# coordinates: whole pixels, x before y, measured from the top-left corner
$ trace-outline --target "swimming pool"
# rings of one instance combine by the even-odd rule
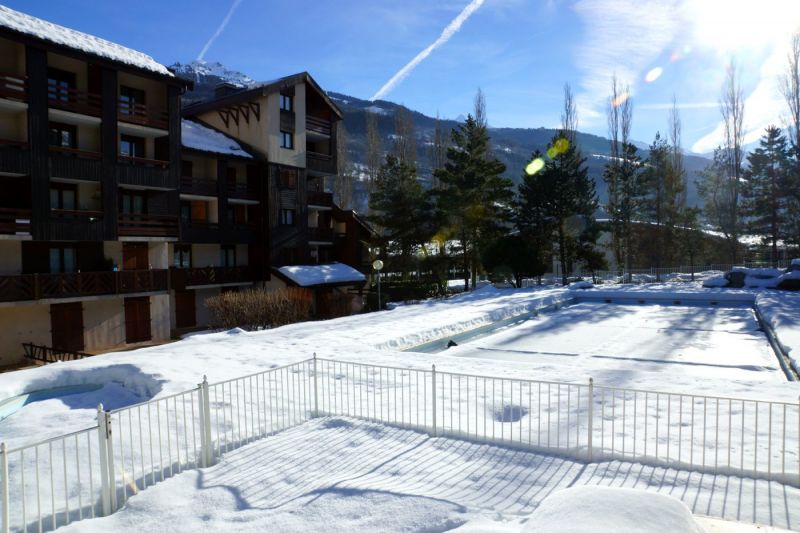
[[[83,384],[77,385],[55,387],[29,392],[0,401],[0,421],[4,420],[16,412],[23,407],[32,403],[78,394],[93,392],[102,389],[104,385],[100,384]]]

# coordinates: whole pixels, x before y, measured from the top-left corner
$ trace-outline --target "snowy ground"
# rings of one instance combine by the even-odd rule
[[[757,300],[766,319],[773,325],[785,350],[800,354],[800,302],[796,296],[764,291],[704,289],[692,284],[592,289],[581,291],[557,288],[498,290],[491,287],[446,300],[399,307],[391,311],[288,326],[268,331],[248,333],[239,331],[198,335],[170,344],[0,375],[0,398],[59,385],[105,384],[99,391],[30,404],[0,423],[0,439],[12,447],[95,425],[96,402],[114,408],[195,388],[205,373],[212,383],[307,359],[315,352],[322,358],[427,370],[434,363],[439,371],[587,384],[590,376],[599,385],[797,402],[798,384],[785,381],[749,309],[671,306],[674,299]],[[416,433],[349,420],[325,429],[316,421],[225,455],[222,464],[210,470],[188,472],[142,492],[121,514],[79,527],[141,525],[150,509],[157,508],[164,522],[152,524],[155,531],[179,523],[192,527],[219,525],[285,524],[287,529],[370,529],[375,524],[414,529],[417,519],[441,528],[473,520],[518,521],[547,493],[562,487],[562,479],[653,488],[680,496],[695,513],[798,528],[797,491],[779,484],[614,462],[584,464],[548,456],[447,439],[432,439]],[[583,303],[537,318],[516,329],[438,354],[399,352],[413,346],[550,305],[570,303],[578,293],[603,298],[658,298],[666,301],[653,306]],[[362,462],[378,469],[384,462],[399,469],[371,485],[346,482],[356,470],[368,481],[372,475],[356,466]],[[262,451],[268,465],[286,465],[277,478],[247,468]],[[165,490],[198,498],[182,509],[163,503]],[[402,453],[426,467],[405,476],[393,458]],[[479,450],[453,459],[436,455],[440,449]],[[439,478],[455,480],[444,497],[435,491]],[[428,453],[446,463],[443,472],[424,460]],[[382,440],[365,449],[359,442],[378,433]],[[472,465],[479,469],[481,479],[462,478]],[[470,461],[474,454],[490,458],[483,467]],[[356,467],[344,461],[352,443]],[[222,510],[210,517],[206,511],[214,504]],[[353,378],[354,390],[370,385]],[[468,492],[471,485],[483,486],[481,493]],[[306,451],[302,460],[290,451]],[[374,522],[375,509],[386,509]],[[355,451],[375,450],[373,457]],[[534,344],[523,336],[537,334]],[[329,446],[322,437],[336,436]],[[412,442],[410,450],[397,443]]]
[[[430,437],[424,434],[346,418],[321,418],[225,454],[220,463],[203,471],[187,471],[133,497],[125,508],[110,517],[79,522],[64,531],[173,531],[177,523],[183,531],[231,530],[244,531],[389,531],[412,530],[441,531],[472,524],[479,530],[519,531],[529,515],[548,495],[571,486],[592,485],[635,488],[673,496],[683,501],[696,514],[788,528],[800,528],[800,489],[769,482],[678,471],[615,461],[589,464],[496,446]]]

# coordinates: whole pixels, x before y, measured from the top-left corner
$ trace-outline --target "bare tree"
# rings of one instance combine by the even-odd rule
[[[480,87],[479,87],[474,98],[474,108],[473,112],[474,118],[478,126],[483,127],[487,127],[488,123],[486,111],[486,103],[485,96]]]
[[[677,200],[681,205],[685,205],[687,189],[686,182],[686,174],[683,150],[682,149],[682,123],[675,95],[673,95],[673,105],[669,112],[668,125],[670,152],[670,168],[673,178],[676,182],[675,187],[680,189]]]
[[[335,179],[334,194],[337,206],[345,210],[351,210],[354,208],[353,185],[354,175],[353,166],[350,160],[347,145],[347,132],[343,121],[337,121],[336,131],[337,171]]]
[[[371,112],[366,112],[366,166],[367,192],[370,197],[374,189],[376,180],[381,167],[383,156],[383,149],[377,123],[377,116]],[[369,206],[369,197],[367,203]]]
[[[447,136],[443,130],[440,118],[437,112],[434,126],[434,130],[432,142],[429,148],[429,158],[431,169],[431,188],[435,189],[439,187],[439,181],[436,175],[436,171],[443,168],[447,159],[447,146],[448,148]]]
[[[561,117],[561,128],[563,133],[572,145],[576,142],[577,129],[578,125],[578,118],[576,106],[571,88],[569,84],[565,82],[564,89],[564,105]]]
[[[790,112],[789,118],[788,131],[790,139],[796,154],[800,154],[800,33],[793,35],[791,46],[787,58],[787,63],[786,70],[781,80],[781,90]]]
[[[680,227],[681,223],[685,218],[684,213],[686,209],[687,189],[685,164],[682,146],[682,124],[676,98],[673,94],[673,105],[669,112],[668,125],[668,135],[669,153],[666,167],[665,184],[665,221],[661,246],[665,258],[669,261],[677,258],[675,252],[681,248],[676,241],[678,233],[676,228]]]
[[[732,60],[728,67],[720,102],[720,111],[723,117],[724,135],[723,151],[727,170],[729,184],[727,188],[729,196],[727,222],[722,230],[729,244],[731,262],[736,263],[739,245],[739,203],[740,185],[743,170],[742,166],[744,157],[743,147],[744,133],[744,103],[740,80],[735,64]]]
[[[394,122],[395,130],[394,142],[392,149],[393,154],[397,157],[400,162],[412,168],[416,168],[416,155],[417,145],[415,127],[412,116],[406,108],[401,106],[396,109]]]

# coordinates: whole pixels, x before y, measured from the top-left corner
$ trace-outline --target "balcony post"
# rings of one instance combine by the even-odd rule
[[[106,68],[102,68],[101,95],[102,106],[101,137],[102,152],[101,167],[101,185],[103,220],[103,234],[104,240],[116,240],[118,233],[117,227],[118,221],[118,182],[117,161],[118,147],[117,108],[118,80],[116,71]]]
[[[39,300],[41,297],[41,289],[39,275],[38,273],[33,273],[33,293],[34,300]]]

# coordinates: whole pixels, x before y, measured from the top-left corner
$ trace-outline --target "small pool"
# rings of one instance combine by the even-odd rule
[[[415,346],[414,346],[403,351],[422,353],[439,353],[451,347],[453,342],[457,345],[470,341],[476,340],[502,331],[508,328],[516,326],[538,316],[539,311],[533,311],[502,320],[490,323],[486,325]]]
[[[16,396],[0,401],[0,421],[10,416],[23,407],[32,403],[47,400],[59,398],[72,395],[93,392],[102,389],[104,385],[100,384],[83,384],[79,385],[56,387],[34,391]]]

